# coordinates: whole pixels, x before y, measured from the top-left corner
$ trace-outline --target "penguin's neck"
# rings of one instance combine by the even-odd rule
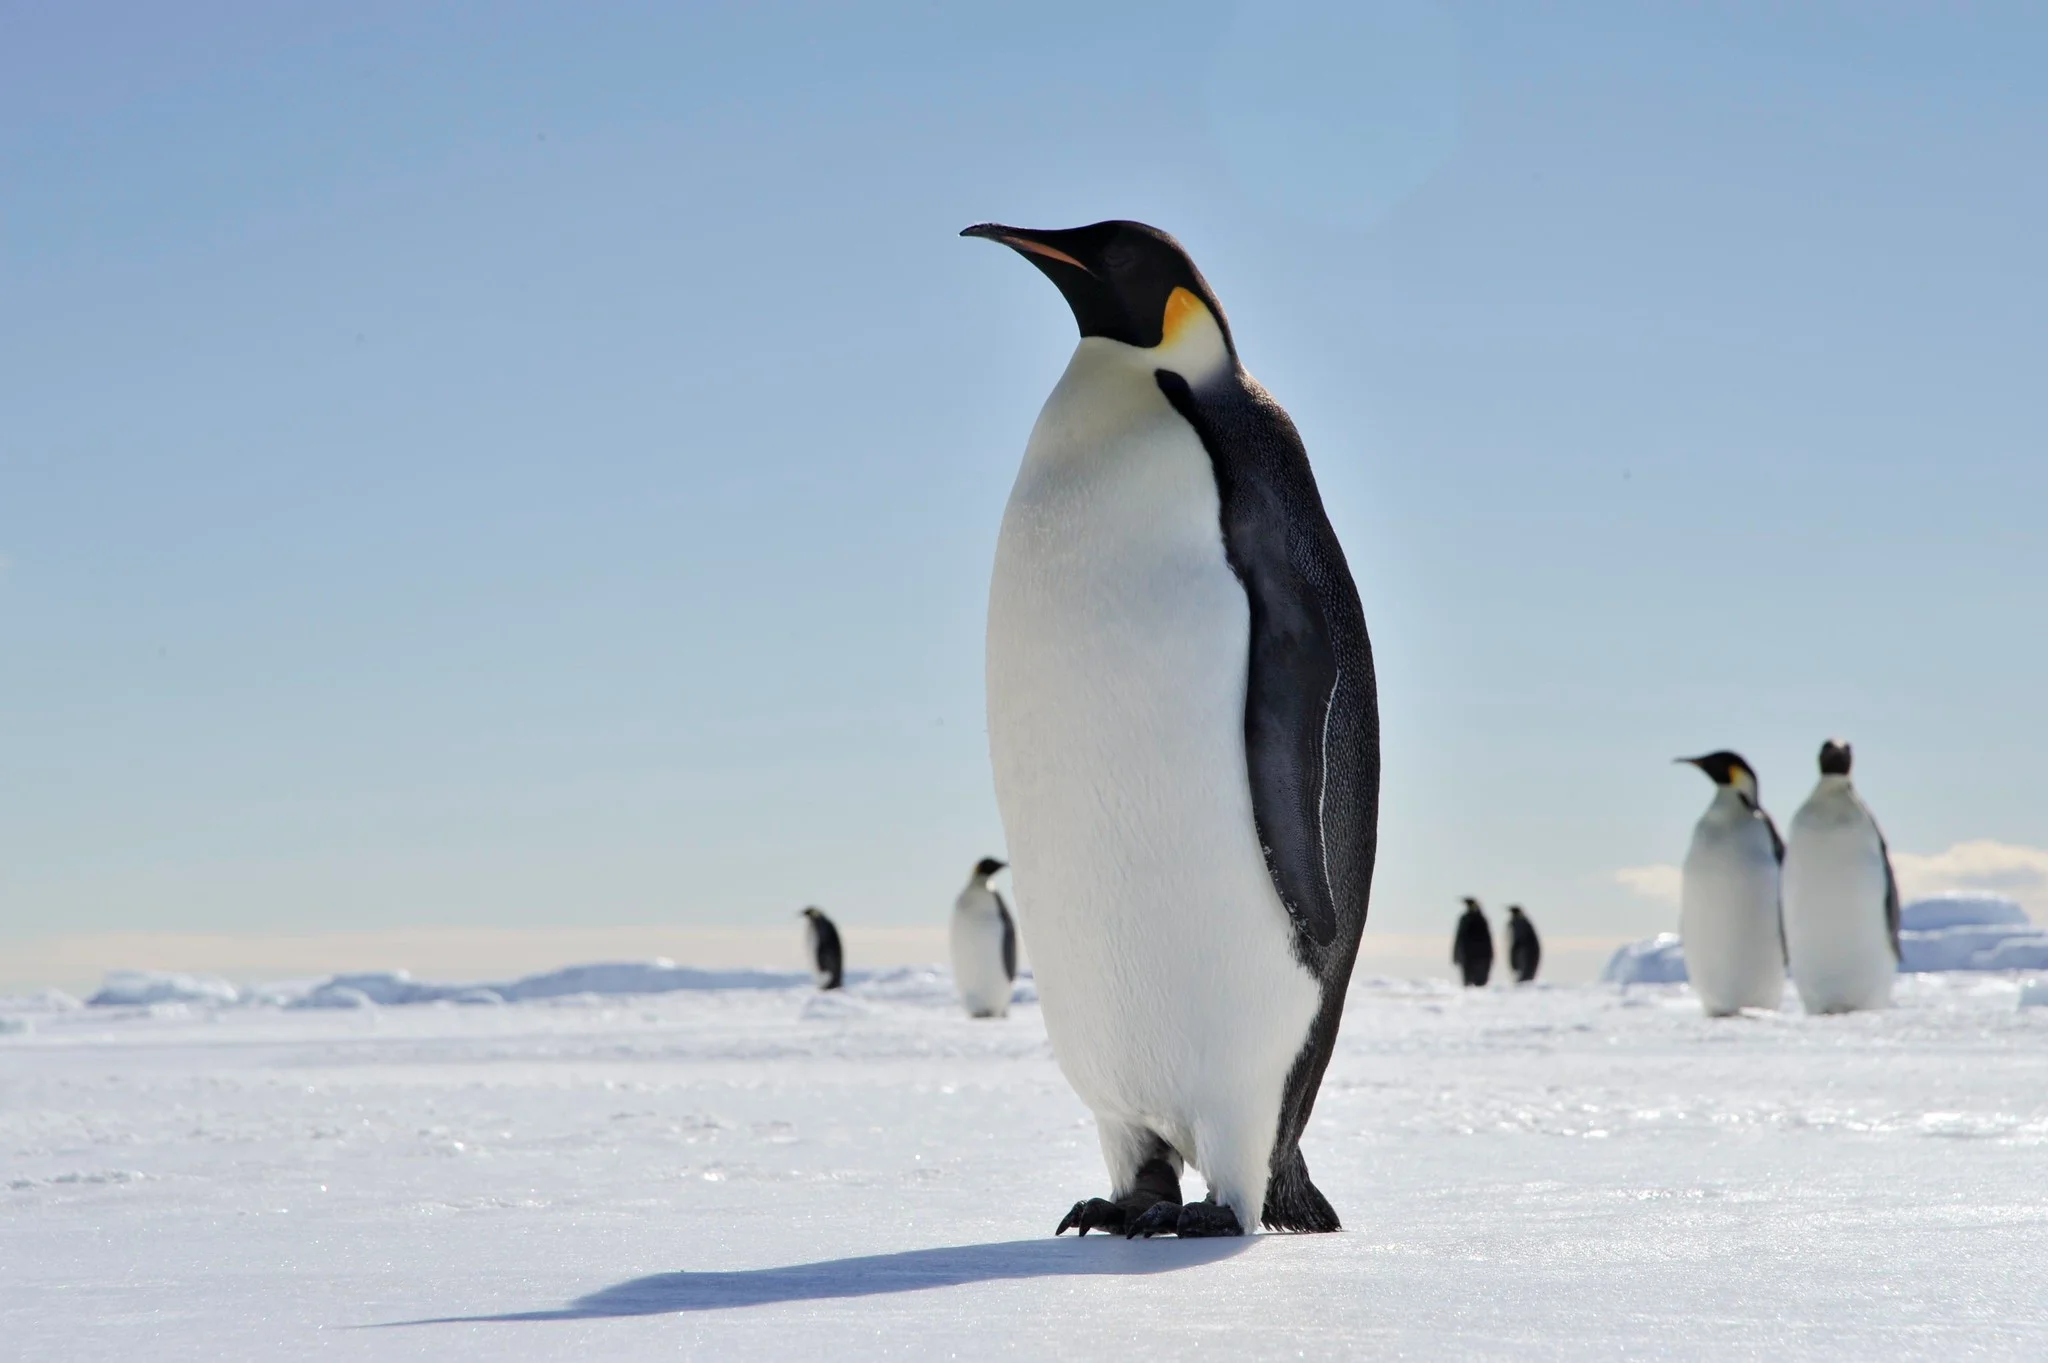
[[[1156,392],[1156,376],[1160,370],[1176,373],[1197,391],[1234,371],[1236,363],[1220,326],[1204,304],[1184,290],[1176,290],[1160,344],[1145,348],[1098,336],[1084,337],[1077,347],[1069,370],[1087,372],[1099,379],[1136,383]]]
[[[1819,779],[1810,798],[1812,802],[1828,805],[1855,803],[1856,798],[1851,778],[1848,774],[1824,774]]]
[[[1733,785],[1719,786],[1710,808],[1710,813],[1732,822],[1751,818],[1755,816],[1757,808],[1743,792]]]

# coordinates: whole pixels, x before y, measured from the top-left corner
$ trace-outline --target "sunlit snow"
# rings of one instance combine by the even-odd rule
[[[1705,1019],[1683,985],[1460,990],[1432,982],[1360,980],[1305,1147],[1312,1171],[1347,1221],[1343,1235],[1191,1243],[1053,1240],[1048,1233],[1074,1198],[1103,1191],[1092,1125],[1053,1064],[1035,1003],[1000,1021],[969,1021],[939,971],[880,972],[828,996],[797,980],[619,996],[586,990],[487,1005],[380,1006],[366,976],[351,1009],[195,1000],[79,1008],[51,995],[0,1005],[0,1336],[12,1357],[75,1359],[361,1358],[365,1359],[1294,1357],[2048,1357],[2048,1008],[2021,1008],[2019,975],[1905,975],[1885,1013]]]

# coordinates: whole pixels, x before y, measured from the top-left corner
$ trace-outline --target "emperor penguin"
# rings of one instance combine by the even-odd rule
[[[1509,961],[1517,983],[1527,983],[1533,981],[1540,967],[1541,953],[1540,940],[1532,922],[1520,906],[1512,905],[1508,908],[1510,941]]]
[[[1851,783],[1851,746],[1830,738],[1819,751],[1819,783],[1791,820],[1783,867],[1784,923],[1791,975],[1808,1013],[1833,1013],[1887,1006],[1899,959],[1899,899],[1885,839]]]
[[[1035,423],[1001,523],[990,591],[986,663],[989,735],[996,793],[1011,852],[1017,908],[1052,1046],[1063,1072],[1096,1119],[1109,1195],[1075,1202],[1055,1231],[1234,1236],[1254,1227],[1334,1232],[1340,1219],[1310,1178],[1299,1144],[1333,1046],[1366,914],[1375,856],[1380,767],[1376,682],[1362,607],[1293,422],[1241,365],[1231,329],[1213,290],[1172,236],[1139,222],[1109,221],[1061,231],[982,224],[963,233],[1010,246],[1052,281],[1070,305],[1081,339]],[[1204,1176],[1207,1198],[1183,1204],[1179,1176],[1190,1166]]]
[[[964,888],[955,899],[950,926],[950,943],[955,983],[969,1015],[976,1018],[1006,1017],[1016,976],[1016,928],[1001,894],[989,883],[1006,866],[1003,861],[984,857],[973,869]]]
[[[1455,930],[1452,960],[1460,969],[1465,987],[1484,987],[1489,980],[1494,956],[1494,945],[1489,923],[1476,899],[1467,896],[1463,901],[1465,907]]]
[[[808,907],[800,912],[806,921],[807,948],[813,962],[816,981],[821,990],[841,989],[843,982],[843,955],[840,937],[832,920],[816,907]]]
[[[1780,867],[1786,851],[1776,828],[1760,804],[1757,777],[1741,756],[1726,750],[1676,761],[1699,767],[1716,785],[1715,795],[1695,828],[1682,873],[1680,931],[1689,981],[1708,1016],[1729,1016],[1745,1008],[1776,1009],[1782,1000],[1786,953],[1780,907]]]

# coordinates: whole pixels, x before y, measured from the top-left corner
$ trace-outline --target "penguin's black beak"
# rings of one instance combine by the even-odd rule
[[[1673,759],[1674,764],[1692,765],[1704,771],[1704,757],[1679,757]]]
[[[1072,233],[1064,231],[1042,231],[1020,228],[994,223],[982,223],[963,229],[960,236],[987,239],[1006,245],[1030,258],[1058,282],[1060,276],[1045,266],[1049,262],[1071,268],[1093,278],[1095,269],[1053,239],[1069,237]]]
[[[994,874],[1008,868],[1008,862],[996,861],[990,874]]]

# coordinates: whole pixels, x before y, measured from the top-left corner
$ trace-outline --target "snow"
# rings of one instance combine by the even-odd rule
[[[178,973],[135,970],[116,970],[108,973],[101,988],[86,1002],[94,1006],[145,1006],[164,1003],[194,1002],[201,1003],[236,1003],[241,996],[236,986],[216,977]]]
[[[2027,927],[2031,923],[2025,910],[2017,901],[2002,895],[1956,891],[1929,897],[1906,904],[1901,911],[1901,929],[1922,932],[1974,925]]]
[[[1617,950],[1601,973],[1601,981],[1614,984],[1657,984],[1684,983],[1688,979],[1679,934],[1666,932],[1641,941],[1627,944]]]
[[[1309,1165],[1348,1223],[1343,1235],[1191,1243],[1053,1240],[1047,1233],[1074,1198],[1103,1191],[1092,1125],[1051,1061],[1037,1007],[1027,996],[1003,1022],[965,1018],[942,970],[873,973],[828,996],[800,984],[610,994],[593,987],[487,1006],[296,1008],[184,998],[76,1011],[0,1002],[0,1181],[0,1336],[18,1358],[153,1360],[283,1357],[355,1359],[1301,1357],[1772,1359],[2047,1355],[2048,1007],[2019,1007],[2021,980],[1982,973],[1906,975],[1886,1012],[1703,1019],[1685,985],[1457,989],[1437,981],[1360,981],[1305,1146]],[[559,975],[595,987],[625,976]]]
[[[1955,892],[1917,901],[1901,909],[1900,970],[1907,972],[2048,970],[2048,929],[2034,926],[2019,903],[2003,896]],[[1685,982],[1686,976],[1682,944],[1676,934],[1666,933],[1618,948],[1601,974],[1602,981],[1617,984]]]

